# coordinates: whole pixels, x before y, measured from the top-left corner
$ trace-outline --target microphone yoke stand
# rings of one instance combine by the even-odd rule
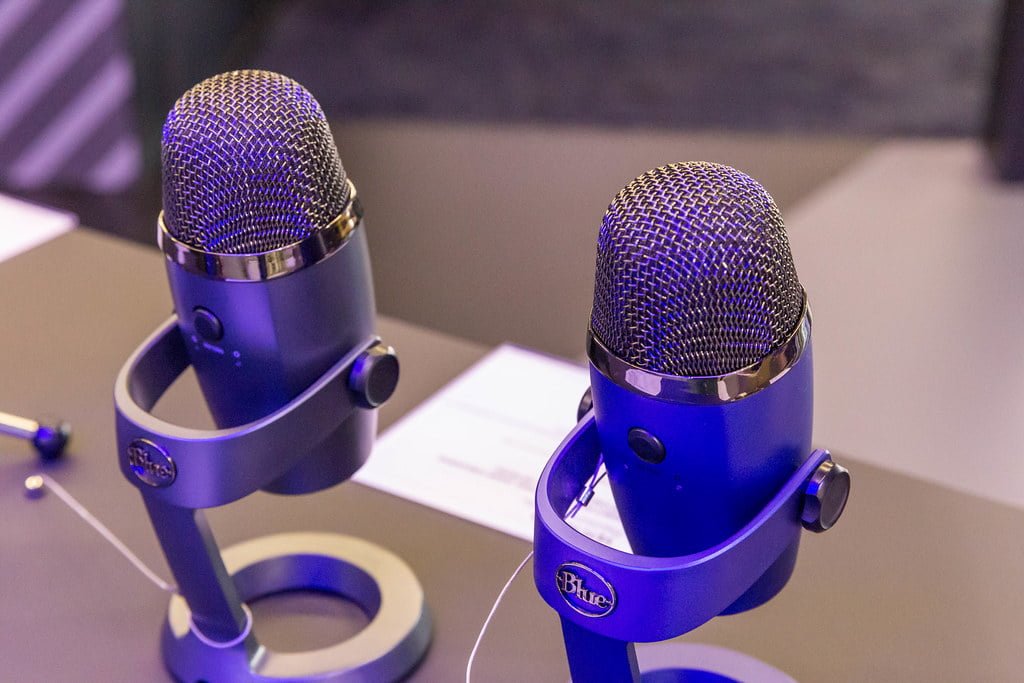
[[[848,471],[833,462],[827,450],[815,450],[762,510],[750,522],[724,542],[698,553],[676,557],[655,557],[630,554],[603,545],[579,533],[565,522],[565,515],[576,500],[585,501],[589,482],[601,463],[601,449],[593,410],[588,411],[549,461],[540,478],[536,497],[534,582],[541,596],[560,616],[572,680],[582,683],[591,681],[667,683],[680,682],[725,683],[736,680],[750,680],[750,674],[672,666],[664,663],[641,674],[633,643],[667,640],[690,631],[723,613],[751,588],[797,540],[802,526],[811,531],[826,531],[840,518],[851,486]],[[774,674],[776,680],[793,680],[761,662],[740,656],[751,662]],[[756,680],[770,680],[762,673]]]
[[[119,460],[123,475],[138,488],[177,584],[162,632],[162,652],[167,667],[180,680],[190,683],[311,681],[338,682],[399,680],[424,656],[430,639],[430,620],[421,586],[410,568],[395,555],[367,541],[332,533],[290,533],[255,538],[220,552],[201,510],[233,502],[274,482],[357,411],[373,409],[389,398],[397,382],[398,365],[394,352],[376,337],[367,338],[288,404],[260,420],[234,428],[211,430],[188,429],[162,421],[150,414],[153,406],[190,363],[185,342],[174,316],[147,339],[121,369],[115,387]],[[275,652],[260,644],[252,627],[252,614],[246,603],[269,595],[292,590],[313,590],[335,594],[357,603],[370,618],[370,624],[351,639],[321,649],[292,653]],[[363,462],[358,448],[353,450],[344,464],[350,477]]]

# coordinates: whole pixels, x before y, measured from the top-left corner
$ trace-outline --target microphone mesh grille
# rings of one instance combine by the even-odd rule
[[[162,151],[164,221],[169,232],[178,240],[205,252],[226,254],[262,253],[302,240],[324,227],[341,214],[350,197],[346,179],[325,115],[312,95],[298,83],[277,73],[253,70],[224,73],[202,81],[182,95],[168,115],[163,128]]]
[[[598,239],[594,303],[590,325],[597,338],[619,358],[641,368],[669,375],[691,377],[724,375],[759,361],[790,337],[800,319],[804,295],[796,273],[782,217],[769,193],[752,178],[730,167],[706,162],[688,162],[659,167],[635,179],[614,198],[604,217]]]

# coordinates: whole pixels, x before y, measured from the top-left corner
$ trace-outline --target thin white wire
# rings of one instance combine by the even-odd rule
[[[198,640],[209,647],[216,649],[228,649],[234,647],[244,641],[249,635],[252,629],[253,621],[253,615],[249,606],[243,603],[241,607],[247,619],[246,625],[242,632],[235,638],[229,641],[222,642],[213,640],[201,632],[194,622],[190,614],[189,624],[191,632],[195,635]]]
[[[137,556],[111,531],[48,474],[42,474],[35,475],[42,479],[46,486],[87,523],[91,526],[110,543],[145,576],[159,588],[170,593],[177,593],[176,587],[162,579],[154,572]]]
[[[467,664],[466,671],[466,683],[471,683],[471,671],[474,660],[485,633],[497,609],[514,580],[533,556],[533,551],[531,550],[519,565],[508,580],[498,595],[497,598],[485,620],[470,654]]]
[[[480,630],[467,662],[466,673],[466,683],[471,683],[471,670],[476,655],[483,638],[496,611],[510,587],[525,566],[534,555],[531,550],[515,570],[499,593]],[[590,497],[583,498],[588,495],[592,496],[594,490],[607,473],[603,465],[603,456],[601,456],[594,473],[585,484],[582,493],[574,500],[573,507],[565,514],[565,519],[572,519],[589,502]]]

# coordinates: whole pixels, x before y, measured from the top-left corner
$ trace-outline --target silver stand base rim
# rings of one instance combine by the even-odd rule
[[[636,648],[638,661],[642,674],[641,680],[663,683],[674,680],[684,682],[689,680],[713,680],[744,682],[753,681],[760,683],[798,683],[795,679],[778,669],[750,655],[723,647],[697,643],[666,642],[650,644],[638,644]]]
[[[172,597],[162,637],[162,647],[165,665],[177,679],[186,683],[253,681],[272,683],[311,681],[337,683],[398,680],[410,672],[422,658],[429,644],[431,626],[422,588],[409,566],[394,554],[365,540],[331,533],[302,532],[261,537],[232,546],[223,552],[224,562],[244,603],[285,591],[310,590],[335,594],[359,605],[370,618],[370,623],[352,638],[324,648],[300,652],[276,652],[257,643],[255,631],[230,648],[213,645],[192,630],[190,609],[182,596]]]
[[[755,681],[759,683],[798,683],[795,679],[766,663],[749,655],[723,647],[696,643],[674,642],[635,644],[642,683],[726,683],[746,683]]]

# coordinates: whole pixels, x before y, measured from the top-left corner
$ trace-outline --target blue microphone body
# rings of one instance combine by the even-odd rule
[[[769,194],[754,180],[730,167],[700,162],[663,166],[637,178],[618,194],[606,212],[599,237],[594,302],[588,345],[594,418],[613,495],[632,549],[643,556],[672,557],[707,552],[737,533],[775,496],[811,453],[813,394],[810,319],[805,294],[798,281],[781,216]],[[796,560],[800,526],[793,524],[791,544],[759,581],[725,611],[736,612],[754,607],[773,597],[787,582]]]
[[[348,352],[374,334],[375,308],[365,231],[359,227],[338,251],[318,263],[279,278],[250,281],[233,281],[193,272],[172,260],[167,260],[166,268],[175,309],[195,373],[214,422],[221,428],[237,426],[262,418],[293,400]],[[304,461],[265,488],[276,493],[305,493],[327,487],[348,479],[368,458],[376,431],[377,410],[356,410]]]
[[[590,372],[595,419],[610,484],[631,548],[638,554],[665,557],[701,552],[732,536],[762,509],[811,453],[813,394],[811,349],[809,343],[800,359],[784,376],[770,386],[745,398],[719,405],[689,404],[654,398],[618,384],[591,363]],[[774,596],[787,582],[794,567],[801,529],[794,526],[791,545],[766,574],[726,614],[753,608]],[[656,464],[639,458],[629,444],[628,435],[637,427],[653,435],[664,445],[665,458]]]
[[[163,207],[159,222],[159,241],[165,255],[175,311],[204,397],[217,427],[234,427],[260,419],[289,403],[354,348],[374,335],[375,305],[365,229],[355,188],[344,171],[324,113],[312,95],[292,79],[268,71],[235,71],[208,78],[182,95],[167,116],[162,135]],[[368,457],[376,428],[376,410],[357,409],[303,461],[264,488],[271,492],[295,494],[315,491],[345,481]]]
[[[721,405],[688,405],[645,396],[616,384],[592,365],[590,374],[595,414],[608,474],[617,505],[625,512],[626,533],[633,549],[644,555],[667,556],[703,551],[733,534],[759,512],[811,452],[813,396],[811,355],[809,347],[799,362],[777,383],[751,396]],[[638,427],[660,438],[666,453],[664,461],[654,464],[637,457],[627,440],[628,432]]]

